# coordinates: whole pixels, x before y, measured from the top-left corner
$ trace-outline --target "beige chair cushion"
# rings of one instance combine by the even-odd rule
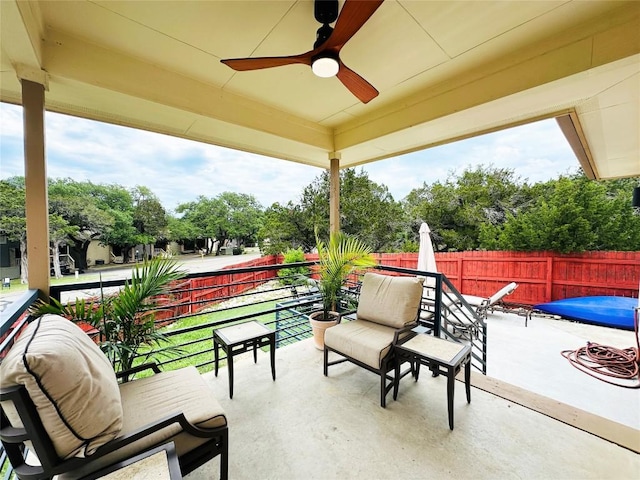
[[[79,327],[65,318],[54,315],[46,315],[33,321],[19,337],[0,366],[0,374],[3,386],[24,385],[38,412],[58,455],[62,458],[83,457],[91,454],[99,447],[117,436],[122,428],[123,414],[119,389],[115,374],[109,361],[101,351]],[[19,424],[19,419],[9,419],[14,425]]]
[[[422,296],[424,278],[410,277],[394,277],[372,273],[366,273],[362,283],[357,312],[358,319],[366,320],[397,329],[416,321]]]
[[[353,321],[342,323],[330,328],[325,331],[325,345],[347,356],[360,361],[376,369],[381,368],[382,359],[388,354],[395,335],[396,329],[379,324],[358,319]]]
[[[198,427],[211,429],[228,425],[224,411],[208,386],[195,367],[187,367],[177,370],[164,372],[123,384],[120,387],[124,412],[123,426],[121,435],[125,435],[148,424],[181,412],[191,424]],[[211,439],[211,437],[196,437],[182,431],[180,425],[175,423],[134,443],[96,460],[88,467],[64,475],[59,478],[66,480],[81,477],[93,471],[129,457],[156,445],[174,441],[178,457]]]

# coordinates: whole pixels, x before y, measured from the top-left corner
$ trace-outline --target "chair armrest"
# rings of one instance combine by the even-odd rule
[[[154,362],[150,362],[148,363],[142,364],[127,370],[120,372],[116,373],[116,378],[120,379],[149,369],[153,370],[154,373],[161,373],[159,366]]]
[[[357,312],[357,309],[351,309],[353,310],[343,311],[345,312],[340,312],[338,318],[338,323],[341,323],[342,319],[343,316],[347,316],[353,314]]]
[[[29,440],[28,435],[25,428],[19,428],[8,425],[4,426],[0,429],[0,438],[3,442],[10,443],[20,443]]]
[[[96,450],[94,454],[86,458],[97,458],[117,450],[135,442],[153,433],[176,423],[180,425],[184,431],[194,436],[206,438],[211,437],[214,430],[209,430],[200,428],[193,425],[188,421],[183,413],[176,413],[154,421],[123,436],[114,439]]]
[[[394,334],[394,338],[392,344],[394,346],[403,343],[407,341],[418,334],[412,330],[418,326],[418,322],[413,322],[401,328],[396,330]],[[399,337],[403,334],[402,338]]]

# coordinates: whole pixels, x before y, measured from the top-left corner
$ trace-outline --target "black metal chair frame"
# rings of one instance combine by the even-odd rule
[[[348,361],[380,376],[381,381],[380,388],[380,403],[381,407],[386,408],[386,396],[394,387],[396,380],[395,375],[390,375],[390,371],[395,373],[398,360],[403,364],[405,359],[399,360],[394,348],[400,339],[406,340],[417,334],[411,330],[417,326],[417,323],[412,323],[395,331],[394,337],[388,354],[382,359],[380,368],[376,369],[358,360],[330,347],[325,344],[324,349],[324,376],[328,376],[328,367],[334,365]],[[400,372],[398,380],[409,374],[415,375],[415,368],[413,362],[409,362],[411,367]],[[342,356],[343,358],[329,362],[328,356],[330,351]],[[338,323],[342,320],[342,314]]]
[[[186,475],[220,454],[220,478],[224,480],[228,479],[228,426],[206,429],[194,426],[187,420],[183,413],[167,416],[126,435],[117,438],[98,448],[94,454],[85,458],[60,459],[41,421],[36,408],[24,386],[13,386],[0,389],[0,401],[12,401],[24,427],[20,428],[11,427],[3,410],[1,413],[0,438],[14,471],[20,480],[39,480],[50,479],[56,475],[72,471],[89,464],[97,459],[139,440],[174,423],[178,423],[185,432],[197,437],[210,438],[210,440],[179,457],[179,461],[182,474]],[[27,441],[30,441],[41,465],[37,466],[28,465],[25,460]],[[155,364],[146,364],[120,374],[122,377],[125,373],[132,374],[150,368],[159,374],[160,370]],[[136,450],[133,455],[141,452]]]

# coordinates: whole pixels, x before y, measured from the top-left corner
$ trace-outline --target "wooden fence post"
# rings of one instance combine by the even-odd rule
[[[553,256],[547,256],[546,261],[546,279],[545,298],[545,302],[549,302],[552,301],[553,272]]]
[[[193,313],[194,297],[194,284],[193,286],[194,279],[189,279],[188,281],[189,295],[189,309],[188,313],[191,314]]]

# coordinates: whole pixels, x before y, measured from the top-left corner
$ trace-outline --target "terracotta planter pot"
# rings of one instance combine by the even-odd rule
[[[324,311],[316,311],[309,314],[309,318],[312,329],[314,342],[315,347],[319,350],[324,350],[324,340],[325,330],[337,324],[339,316],[338,312],[329,311],[332,320],[318,320],[318,318],[322,318]]]

